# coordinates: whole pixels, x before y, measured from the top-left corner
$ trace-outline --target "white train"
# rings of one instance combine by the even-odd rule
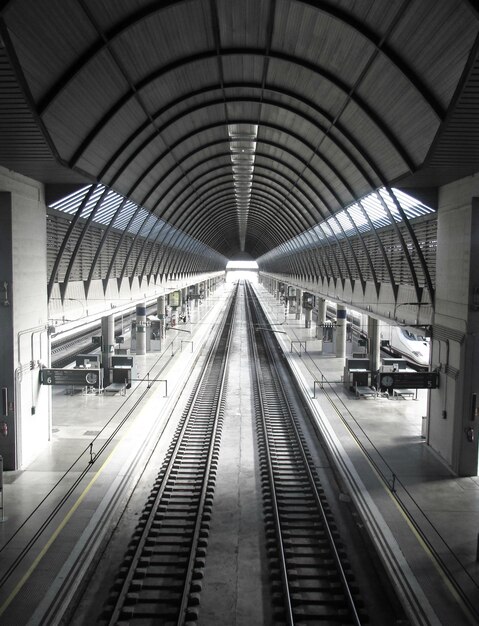
[[[394,356],[399,356],[404,358],[411,364],[424,368],[428,368],[430,364],[430,341],[425,335],[423,329],[404,326],[391,325],[385,322],[380,324],[381,334],[382,350]],[[368,329],[367,316],[354,311],[348,310],[347,321],[350,325],[348,334],[350,339],[353,337],[356,339],[367,339]],[[327,310],[327,316],[329,320],[336,321],[336,309],[334,305],[328,303]]]
[[[385,337],[385,332],[381,333],[381,339],[389,342],[389,346],[385,346],[385,349],[393,354],[404,357],[407,361],[412,363],[421,367],[429,367],[430,361],[430,341],[417,329],[407,327],[390,325],[388,333],[390,337]]]

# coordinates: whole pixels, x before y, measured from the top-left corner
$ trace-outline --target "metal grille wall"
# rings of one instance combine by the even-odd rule
[[[355,255],[364,280],[373,281],[371,269],[363,250],[359,237],[349,237],[349,243],[344,239],[330,245],[310,246],[306,250],[290,252],[288,260],[285,254],[279,259],[268,263],[268,270],[281,273],[299,267],[309,274],[320,273],[328,278],[344,278],[349,276],[346,261],[353,279],[357,281],[360,277],[356,268]],[[390,264],[395,284],[412,285],[413,281],[408,263],[396,231],[390,227],[376,230]],[[436,280],[437,219],[435,214],[430,216],[410,221],[424,257],[433,285]],[[376,237],[373,233],[363,235],[364,242],[368,250],[379,282],[389,282],[390,280],[384,258]],[[398,228],[404,239],[417,276],[419,286],[426,286],[426,279],[405,224],[399,224]],[[286,270],[288,262],[292,263]]]
[[[143,248],[143,238],[139,238],[134,242],[133,251],[129,252],[133,241],[133,236],[125,235],[122,241],[115,259],[110,278],[120,278],[127,256],[128,260],[124,277],[131,277],[136,263],[135,275],[141,274],[146,261],[145,276],[154,273],[160,273],[163,269],[161,262],[167,255],[169,247],[158,243],[148,242]],[[92,224],[86,232],[79,249],[69,277],[69,281],[81,281],[88,280],[90,269],[103,236],[104,229]],[[70,224],[70,220],[64,215],[49,213],[47,218],[48,266],[48,275],[50,279],[57,256]],[[122,234],[117,231],[111,230],[103,244],[92,276],[92,280],[105,278],[112,259]],[[57,271],[55,282],[64,282],[69,263],[79,237],[83,230],[84,221],[80,220],[73,230]],[[192,262],[196,255],[191,255]],[[140,258],[137,264],[137,259],[140,254]]]

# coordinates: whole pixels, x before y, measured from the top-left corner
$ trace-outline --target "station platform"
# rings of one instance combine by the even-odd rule
[[[53,391],[53,434],[51,442],[25,470],[4,473],[4,519],[0,526],[0,624],[50,624],[49,614],[72,599],[63,593],[64,583],[87,572],[115,522],[115,515],[103,529],[101,523],[121,501],[127,501],[142,473],[145,460],[168,445],[175,428],[175,403],[179,395],[188,394],[192,370],[201,366],[204,347],[233,287],[226,283],[190,311],[190,322],[168,331],[162,351],[135,358],[136,380],[126,395],[69,393],[57,387]],[[425,443],[423,417],[426,413],[426,391],[420,390],[417,398],[358,397],[346,388],[341,379],[344,364],[315,339],[315,328],[304,329],[304,319],[296,320],[294,312],[285,316],[284,306],[260,285],[254,285],[317,422],[317,427],[328,443],[344,484],[344,499],[352,497],[364,523],[409,610],[411,623],[422,624],[455,625],[479,623],[472,613],[464,612],[454,587],[445,577],[434,553],[468,596],[473,609],[479,612],[479,567],[476,561],[479,502],[479,478],[457,478]],[[151,447],[162,432],[160,449]],[[132,514],[131,527],[135,525],[138,514]]]
[[[479,565],[477,561],[479,522],[479,477],[456,477],[427,444],[427,390],[405,395],[360,395],[343,384],[344,359],[335,358],[331,345],[317,340],[314,320],[311,328],[305,328],[304,314],[298,321],[295,313],[285,313],[285,306],[261,285],[255,285],[255,289],[276,331],[276,335],[315,415],[318,427],[328,443],[350,491],[356,493],[355,504],[362,515],[369,533],[380,548],[382,559],[397,578],[396,584],[419,624],[479,624]],[[467,596],[474,612],[463,613],[454,587],[443,573],[437,558]]]
[[[128,500],[142,477],[147,460],[154,454],[163,455],[172,437],[181,408],[176,407],[179,397],[189,397],[191,373],[201,368],[207,342],[214,334],[232,288],[223,284],[203,300],[193,301],[190,305],[188,321],[168,330],[160,351],[135,356],[131,389],[114,394],[64,386],[52,387],[52,437],[33,462],[23,470],[4,472],[3,519],[0,523],[0,624],[55,624],[55,617],[73,598],[62,590],[76,588],[68,582],[80,579],[101,550],[105,539],[116,523],[115,510]],[[134,516],[131,521],[131,533],[137,520]],[[127,335],[123,348],[129,347],[130,341]],[[147,492],[138,508],[139,512],[147,496]]]

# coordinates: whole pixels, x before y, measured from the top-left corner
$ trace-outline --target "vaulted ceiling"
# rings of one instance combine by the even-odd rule
[[[479,169],[477,93],[479,20],[473,4],[462,0],[183,0],[11,0],[0,4],[0,164],[50,184],[73,184],[98,180],[226,257],[250,256],[257,258],[328,217],[370,191],[384,185],[433,187]]]

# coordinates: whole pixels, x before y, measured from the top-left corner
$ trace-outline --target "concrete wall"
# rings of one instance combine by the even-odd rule
[[[429,417],[429,443],[455,472],[461,475],[476,475],[478,455],[477,442],[479,434],[478,419],[472,412],[472,394],[479,394],[479,301],[474,304],[474,290],[479,287],[479,176],[475,175],[445,186],[440,190],[439,201],[436,307],[434,322],[436,330],[432,345],[432,366],[440,371],[440,389],[431,395]]]
[[[3,236],[10,241],[10,248],[2,251],[2,255],[10,255],[10,275],[2,275],[6,265],[2,262],[1,284],[8,282],[8,306],[3,302],[2,332],[9,337],[9,342],[2,342],[0,349],[2,356],[2,372],[0,376],[2,386],[8,385],[11,404],[7,418],[9,433],[7,437],[0,436],[0,452],[4,457],[6,470],[27,466],[50,439],[50,390],[39,385],[39,371],[42,365],[49,365],[47,289],[47,272],[46,209],[42,185],[31,180],[0,167],[0,182],[2,223]]]

